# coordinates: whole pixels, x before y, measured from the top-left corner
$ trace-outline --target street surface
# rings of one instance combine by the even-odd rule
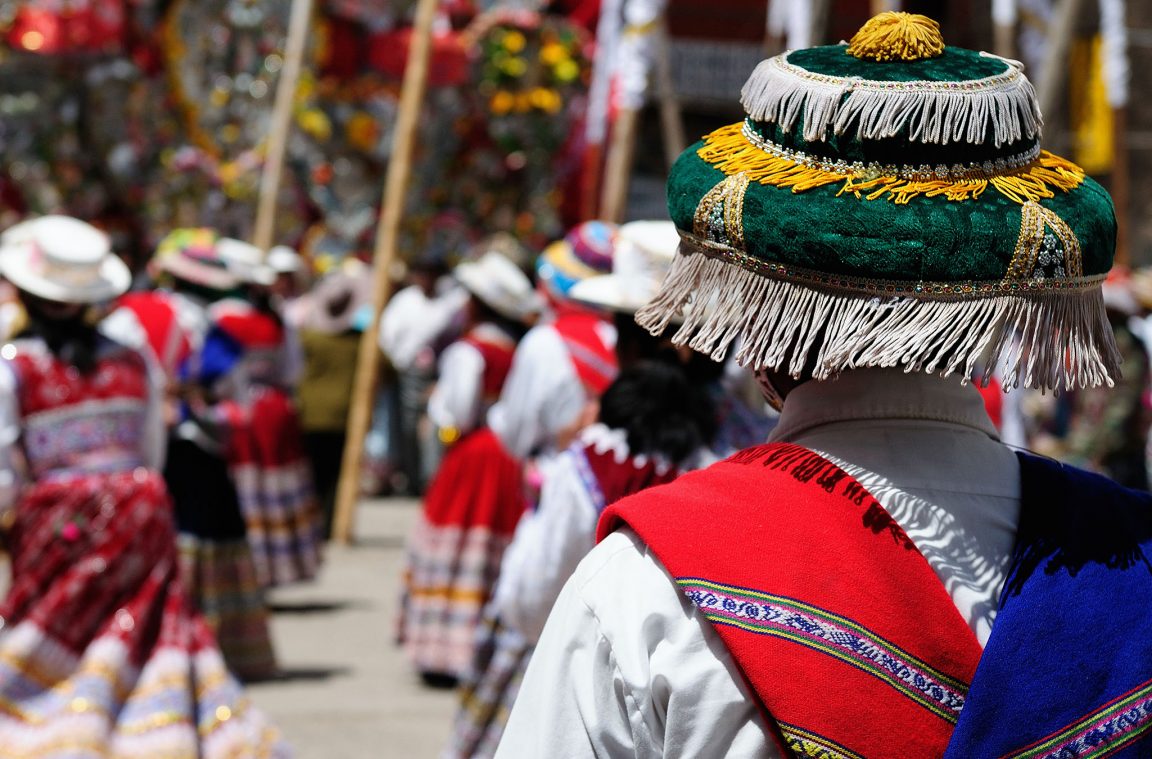
[[[253,699],[286,734],[299,759],[435,759],[446,743],[455,706],[454,692],[431,690],[422,686],[392,641],[404,540],[420,506],[411,498],[363,501],[357,515],[357,543],[354,547],[329,546],[319,581],[272,592],[274,642],[284,677],[280,680],[248,686]]]

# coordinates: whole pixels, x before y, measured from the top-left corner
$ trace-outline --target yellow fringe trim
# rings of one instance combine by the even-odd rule
[[[935,20],[923,15],[900,12],[883,12],[868,20],[852,38],[846,52],[857,58],[881,62],[897,60],[902,61],[915,61],[939,56],[945,48],[939,25]]]
[[[919,196],[934,197],[942,196],[953,201],[975,200],[990,186],[1006,197],[1020,204],[1053,197],[1056,190],[1067,192],[1080,186],[1085,178],[1083,170],[1068,160],[1044,151],[1029,165],[1002,175],[983,178],[914,180],[892,176],[868,177],[838,173],[806,166],[771,154],[752,144],[743,135],[741,122],[716,130],[704,138],[704,145],[696,152],[702,159],[729,176],[744,173],[751,180],[765,185],[790,189],[797,193],[842,182],[838,195],[849,193],[866,200],[887,199],[901,205]]]

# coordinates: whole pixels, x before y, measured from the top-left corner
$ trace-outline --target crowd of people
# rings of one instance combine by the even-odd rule
[[[943,45],[934,21],[906,14],[880,14],[847,44],[787,53],[760,65],[743,93],[748,119],[710,134],[678,160],[668,184],[671,221],[584,222],[530,260],[491,240],[451,268],[418,259],[375,325],[365,263],[343,260],[303,289],[310,263],[287,248],[264,251],[205,229],[173,231],[135,280],[100,231],[77,219],[51,215],[18,224],[0,235],[0,272],[15,296],[0,312],[0,450],[12,584],[0,610],[0,755],[56,756],[61,745],[97,756],[285,756],[281,735],[245,698],[239,682],[276,675],[264,590],[315,578],[331,523],[358,343],[372,329],[390,368],[377,408],[375,470],[382,488],[422,496],[422,510],[407,543],[394,638],[426,686],[458,689],[458,706],[444,757],[629,756],[1143,756],[1152,730],[1152,581],[1152,499],[1148,495],[1152,274],[1111,269],[1116,228],[1107,194],[1073,165],[1041,151],[1033,91],[1015,62]],[[901,155],[916,163],[844,175],[849,163]]]

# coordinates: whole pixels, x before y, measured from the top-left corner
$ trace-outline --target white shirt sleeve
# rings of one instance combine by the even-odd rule
[[[429,298],[417,287],[409,286],[396,294],[384,309],[379,326],[378,341],[381,348],[396,368],[402,370],[412,367],[421,351],[435,342],[448,330],[459,311],[463,308],[469,297],[468,292],[456,286],[433,298]]]
[[[149,355],[144,353],[149,375],[149,393],[144,420],[145,427],[142,435],[143,453],[143,462],[146,467],[159,471],[163,470],[166,460],[168,436],[167,423],[165,416],[165,405],[168,401],[167,394],[167,376],[157,362]]]
[[[438,428],[456,428],[461,434],[475,429],[482,420],[484,357],[474,346],[461,340],[449,346],[441,356],[439,365],[440,377],[430,396],[428,404],[428,416]]]
[[[747,757],[782,759],[763,724],[758,707],[719,637],[635,534],[624,529],[606,538],[584,559],[560,595],[532,657],[496,756],[501,759],[547,756],[568,759],[600,757]]]
[[[559,456],[546,473],[538,506],[521,520],[512,543],[506,551],[494,597],[494,603],[502,622],[518,631],[528,641],[534,643],[538,640],[550,612],[563,587],[582,559],[594,546],[599,514],[581,477],[574,457],[581,454],[567,450]]]
[[[134,311],[121,306],[101,321],[98,328],[101,334],[115,342],[133,349],[141,355],[147,367],[149,392],[144,421],[145,428],[141,440],[143,464],[150,469],[162,470],[165,462],[167,442],[167,429],[164,411],[168,378],[149,342],[147,336]]]
[[[558,433],[575,423],[587,401],[586,393],[560,336],[552,326],[543,325],[531,329],[518,346],[499,400],[489,411],[488,423],[508,451],[517,458],[524,459],[541,449],[553,444]]]
[[[20,437],[20,416],[17,395],[17,383],[15,373],[7,361],[0,361],[0,511],[12,509],[22,484],[22,478],[19,469],[20,456],[17,445]]]

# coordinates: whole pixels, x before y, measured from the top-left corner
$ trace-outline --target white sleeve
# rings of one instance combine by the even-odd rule
[[[494,595],[494,603],[503,623],[515,629],[531,643],[538,640],[550,612],[563,587],[582,559],[595,546],[595,534],[599,515],[581,477],[574,457],[581,454],[567,451],[558,457],[546,474],[537,508],[522,519],[503,560],[499,579]]]
[[[285,319],[283,320],[284,330],[283,352],[284,362],[281,378],[286,387],[293,391],[298,387],[304,372],[304,359],[303,348],[297,327]]]
[[[8,361],[0,361],[0,511],[10,509],[14,504],[22,483],[22,478],[19,470],[20,454],[18,448],[18,443],[20,436],[20,416],[17,395],[17,383],[14,371]]]
[[[517,458],[525,459],[540,449],[552,445],[557,434],[574,423],[582,412],[587,399],[583,385],[577,374],[561,338],[553,327],[545,325],[531,329],[517,348],[510,371],[498,401],[489,412],[488,424],[509,452]]]
[[[766,729],[758,705],[713,627],[678,588],[662,565],[633,532],[625,529],[608,536],[582,561],[560,595],[529,664],[496,757],[502,759],[543,756],[571,758],[614,757],[642,758],[723,756],[781,759],[782,755]]]
[[[442,354],[439,365],[440,377],[429,398],[427,413],[432,422],[439,428],[454,428],[462,433],[475,429],[481,421],[483,372],[486,364],[482,355],[474,346],[461,341],[452,344]]]
[[[167,377],[163,370],[150,354],[142,352],[148,365],[149,383],[149,393],[144,422],[145,427],[142,436],[144,465],[149,468],[159,471],[163,470],[166,460],[168,433],[165,406],[168,402],[167,391]]]
[[[99,330],[105,337],[136,350],[144,359],[147,369],[149,391],[141,441],[143,464],[150,469],[162,470],[166,459],[167,437],[167,426],[164,413],[167,400],[167,390],[168,378],[149,343],[145,332],[133,310],[121,307],[100,322]]]

